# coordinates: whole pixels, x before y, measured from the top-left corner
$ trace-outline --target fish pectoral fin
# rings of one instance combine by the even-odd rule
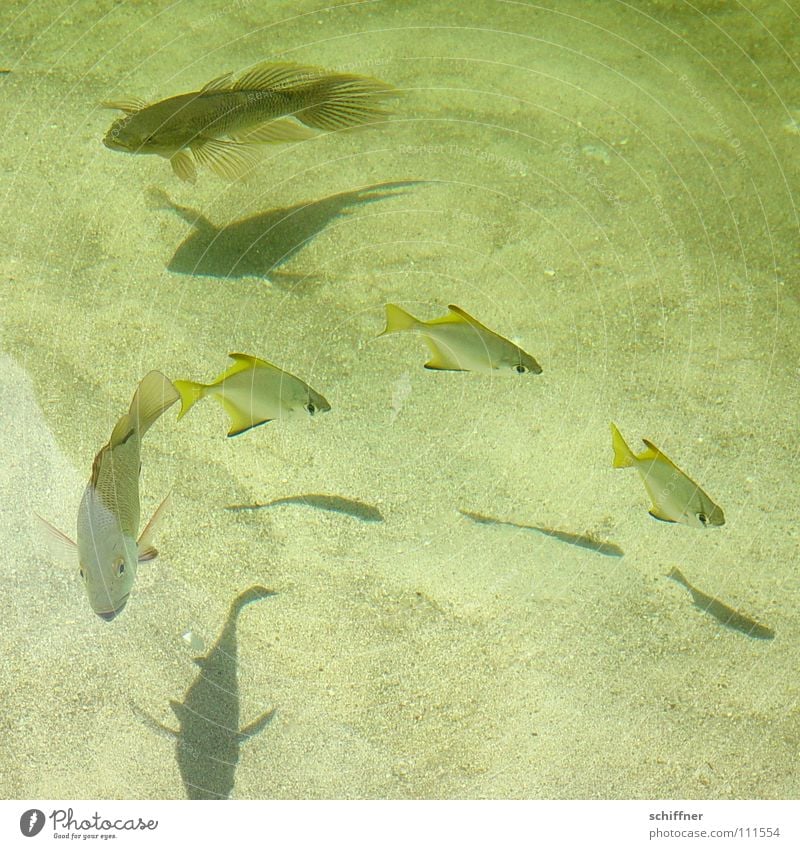
[[[188,182],[192,184],[196,183],[197,176],[197,172],[195,164],[190,154],[185,150],[180,150],[170,157],[170,163],[173,171],[178,178],[185,182]]]
[[[248,739],[258,733],[271,721],[275,714],[276,709],[273,709],[265,713],[249,724],[240,730],[239,734],[244,738]]]
[[[304,140],[312,137],[316,134],[308,128],[288,119],[276,119],[255,126],[247,130],[241,131],[230,136],[234,141],[242,144],[287,142]]]
[[[138,558],[139,562],[144,562],[152,560],[156,558],[159,553],[153,544],[153,539],[162,521],[171,500],[171,492],[163,500],[159,506],[155,511],[140,535],[137,545],[138,547]]]
[[[192,146],[192,152],[196,161],[206,167],[219,176],[229,180],[237,180],[248,174],[258,162],[258,156],[254,145],[216,139],[208,139]]]
[[[105,108],[121,110],[127,114],[132,114],[141,110],[147,106],[147,102],[143,99],[135,96],[112,101],[102,101],[100,105]]]
[[[77,544],[65,534],[37,513],[34,513],[38,521],[38,528],[41,534],[41,538],[51,555],[55,558],[71,565],[73,565],[77,556]]]
[[[425,363],[425,368],[431,370],[464,371],[468,371],[458,361],[453,352],[445,351],[440,347],[429,337],[424,338],[431,351],[432,355],[430,360]]]
[[[660,511],[659,508],[655,506],[649,510],[649,514],[654,518],[660,521],[672,523],[676,523],[676,520],[669,517],[665,514]]]

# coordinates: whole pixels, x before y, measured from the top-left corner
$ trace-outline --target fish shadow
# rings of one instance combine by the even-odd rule
[[[136,707],[135,711],[150,729],[176,741],[176,759],[188,799],[227,799],[232,791],[241,745],[264,728],[274,716],[274,709],[267,711],[245,726],[240,728],[240,701],[237,666],[237,625],[239,615],[246,605],[277,594],[260,586],[253,586],[234,599],[219,638],[206,655],[195,660],[201,671],[188,690],[182,702],[170,701],[170,705],[178,720],[178,730],[164,726]]]
[[[317,200],[305,201],[289,207],[271,209],[219,227],[197,210],[176,204],[161,190],[153,188],[147,193],[152,207],[173,211],[194,229],[178,247],[166,267],[172,273],[226,278],[266,277],[279,282],[282,275],[278,270],[335,221],[370,203],[399,196],[403,190],[418,185],[421,181],[399,181],[382,183],[332,195]]]

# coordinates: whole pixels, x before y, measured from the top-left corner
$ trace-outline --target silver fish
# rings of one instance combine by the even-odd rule
[[[138,563],[156,558],[157,552],[152,543],[152,536],[166,504],[166,499],[155,513],[137,541],[136,537],[140,520],[139,484],[141,439],[154,423],[179,397],[170,380],[158,371],[150,371],[140,383],[134,395],[128,412],[119,419],[107,444],[103,446],[95,457],[90,480],[84,491],[77,516],[77,544],[45,521],[52,535],[66,547],[77,551],[80,569],[90,604],[95,613],[106,621],[114,619],[125,607],[135,579]]]
[[[611,423],[612,445],[614,452],[613,467],[618,468],[633,466],[639,472],[652,503],[650,513],[653,517],[663,521],[681,523],[698,528],[723,525],[725,521],[723,512],[700,487],[655,446],[647,440],[643,440],[646,450],[637,455],[632,452],[616,426]]]
[[[380,335],[406,331],[417,333],[423,337],[431,351],[431,359],[424,365],[429,370],[468,371],[491,374],[499,370],[521,374],[540,374],[543,370],[535,359],[515,344],[492,331],[459,307],[451,304],[445,316],[427,321],[420,320],[395,304],[386,304],[386,327]]]

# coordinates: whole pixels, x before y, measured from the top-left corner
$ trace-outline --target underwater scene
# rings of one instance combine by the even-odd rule
[[[1,797],[11,799],[477,799],[798,798],[800,600],[797,463],[800,360],[797,185],[800,174],[800,8],[772,0],[538,0],[364,0],[7,1],[0,12],[0,542]]]

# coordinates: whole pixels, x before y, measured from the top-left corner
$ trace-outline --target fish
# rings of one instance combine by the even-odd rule
[[[380,510],[375,506],[356,500],[334,495],[320,494],[304,494],[278,498],[266,503],[228,505],[225,509],[232,511],[244,511],[262,509],[283,505],[295,504],[348,515],[363,522],[383,522],[384,518]]]
[[[673,567],[668,574],[668,577],[684,586],[690,593],[694,603],[700,610],[711,615],[723,625],[753,638],[772,640],[775,636],[775,632],[768,627],[757,622],[746,615],[735,610],[719,600],[695,588],[678,569]]]
[[[660,521],[686,524],[697,529],[725,525],[724,511],[692,480],[663,453],[646,439],[642,440],[648,448],[637,456],[632,452],[613,421],[611,425],[614,468],[635,467],[641,476],[652,504],[649,514]]]
[[[117,422],[108,441],[95,456],[90,480],[85,489],[78,509],[76,542],[40,517],[46,528],[65,549],[77,552],[80,572],[92,610],[105,621],[111,621],[125,608],[134,583],[139,563],[152,560],[159,554],[151,541],[168,502],[167,497],[157,509],[137,540],[136,536],[140,520],[139,478],[141,466],[141,441],[146,432],[179,397],[170,380],[158,371],[151,371],[142,379],[135,392],[128,411]]]
[[[521,524],[498,519],[473,512],[459,509],[459,513],[477,523],[493,525],[503,525],[525,530],[533,531],[558,540],[565,543],[586,549],[605,556],[618,557],[624,556],[624,551],[615,543],[599,539],[590,534],[578,534],[536,525]]]
[[[177,764],[189,799],[227,799],[233,790],[241,746],[267,726],[276,714],[274,708],[263,713],[244,727],[240,727],[241,717],[237,625],[243,609],[250,604],[276,595],[275,591],[256,585],[242,592],[231,603],[223,628],[217,640],[204,657],[194,658],[200,672],[187,691],[182,702],[170,700],[169,704],[178,722],[178,730],[163,725],[132,702],[132,710],[150,730],[175,741]]]
[[[325,398],[300,379],[268,362],[251,355],[239,353],[229,353],[235,364],[209,384],[204,384],[186,380],[174,380],[174,385],[181,399],[180,420],[198,400],[208,395],[216,397],[230,417],[231,423],[228,437],[237,436],[253,428],[271,421],[304,412],[312,416],[319,412],[327,412],[332,408]]]
[[[543,370],[535,359],[515,344],[493,332],[459,307],[451,304],[446,315],[429,321],[419,320],[396,304],[386,304],[386,327],[378,336],[405,331],[417,333],[423,336],[431,351],[431,358],[424,367],[433,370],[468,371],[491,374],[498,370],[524,374],[540,374]]]
[[[234,180],[248,172],[257,161],[257,151],[264,143],[297,141],[311,136],[311,130],[335,131],[375,121],[388,114],[381,101],[396,90],[380,80],[351,74],[333,73],[315,67],[286,63],[261,63],[235,79],[230,72],[209,81],[201,89],[149,104],[137,97],[105,102],[103,106],[121,110],[124,114],[112,123],[102,142],[111,150],[139,154],[154,154],[168,159],[176,176],[185,181],[196,182],[198,164],[224,178]]]

